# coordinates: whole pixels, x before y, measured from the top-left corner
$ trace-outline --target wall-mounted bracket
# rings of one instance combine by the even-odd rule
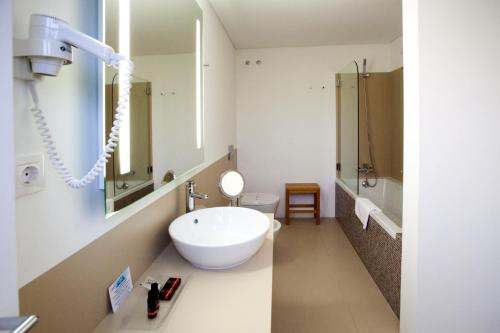
[[[25,59],[28,63],[30,71],[46,75],[57,76],[62,65],[72,64],[72,50],[70,45],[60,41],[49,39],[14,39],[13,44],[13,49],[14,57],[17,58]],[[30,80],[25,74],[24,69],[24,65],[22,65],[21,71],[17,77],[15,72],[15,78],[19,79]]]
[[[31,69],[31,65],[29,59],[26,57],[15,57],[13,63],[13,68],[14,78],[19,80],[30,81],[40,81],[42,80],[42,76],[37,74],[34,74]]]

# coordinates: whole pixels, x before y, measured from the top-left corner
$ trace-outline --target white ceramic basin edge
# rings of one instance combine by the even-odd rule
[[[270,227],[269,219],[261,212],[251,209],[239,207],[215,207],[195,211],[183,215],[174,220],[169,227],[169,233],[178,252],[187,260],[197,267],[205,269],[227,269],[240,265],[249,259],[261,248]]]

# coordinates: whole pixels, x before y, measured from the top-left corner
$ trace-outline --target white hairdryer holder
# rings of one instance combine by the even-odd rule
[[[62,65],[72,64],[72,49],[71,45],[60,41],[47,39],[14,39],[14,57],[25,57],[26,60],[16,61],[14,75],[16,79],[30,80],[36,78],[35,75],[42,73],[49,76],[57,76]]]

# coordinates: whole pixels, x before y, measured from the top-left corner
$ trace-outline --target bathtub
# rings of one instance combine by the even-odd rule
[[[355,201],[358,196],[351,188],[355,188],[357,184],[357,179],[347,181],[352,187],[347,186],[344,181],[337,179],[335,186],[335,216],[340,225],[370,274],[396,315],[399,317],[400,305],[402,229],[401,219],[402,187],[400,183],[390,178],[379,178],[377,186],[373,188],[364,188],[359,182],[360,197],[366,197],[374,203],[382,210],[378,213],[370,214],[367,228],[363,229],[362,225],[355,213]],[[373,178],[370,183],[374,182]]]
[[[378,179],[377,187],[371,188],[366,188],[361,185],[363,178],[359,178],[359,196],[367,198],[380,208],[382,212],[374,213],[370,215],[382,228],[394,238],[396,238],[397,234],[402,234],[402,184],[398,181],[391,178],[382,178],[384,177]],[[357,180],[349,179],[344,182],[342,179],[336,179],[336,183],[355,200],[358,195],[351,189],[355,187]],[[371,184],[375,183],[375,179],[369,179]]]

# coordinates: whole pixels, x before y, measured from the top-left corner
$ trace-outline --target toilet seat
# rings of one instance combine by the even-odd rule
[[[263,213],[269,213],[276,214],[277,207],[280,199],[281,198],[277,195],[269,193],[243,193],[239,199],[240,206],[260,211]],[[277,236],[281,227],[281,223],[277,220],[273,220],[272,227],[275,240]]]
[[[276,204],[279,200],[279,196],[275,195],[276,194],[264,193],[243,193],[241,197],[240,198],[240,205],[245,206],[256,206],[271,205]]]

